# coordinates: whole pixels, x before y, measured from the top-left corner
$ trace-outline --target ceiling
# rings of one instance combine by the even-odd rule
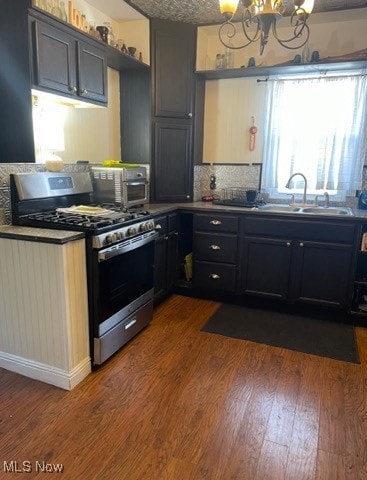
[[[219,0],[126,0],[127,3],[136,8],[143,14],[149,17],[183,22],[195,24],[210,24],[223,22],[223,17],[219,11]],[[367,0],[315,0],[313,13],[341,10],[346,10],[358,8],[367,7]],[[292,11],[293,0],[283,0],[284,4],[287,8],[288,13]],[[241,18],[238,13],[235,18]]]

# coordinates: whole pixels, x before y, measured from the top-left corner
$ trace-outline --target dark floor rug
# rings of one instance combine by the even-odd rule
[[[290,310],[272,311],[274,310],[227,304],[222,304],[203,327],[202,331],[250,341],[334,359],[354,363],[360,363],[353,325],[343,322],[331,313],[317,315]]]

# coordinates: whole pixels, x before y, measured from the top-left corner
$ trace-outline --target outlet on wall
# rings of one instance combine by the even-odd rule
[[[216,188],[216,179],[215,175],[211,175],[210,178],[210,189],[213,190]]]

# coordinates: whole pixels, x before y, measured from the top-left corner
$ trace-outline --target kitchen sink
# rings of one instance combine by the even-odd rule
[[[303,214],[304,213],[317,214],[328,215],[353,215],[352,211],[348,208],[332,207],[304,207],[301,209]]]
[[[311,214],[324,215],[331,215],[336,216],[345,215],[350,216],[354,214],[350,208],[336,207],[321,207],[313,206],[307,207],[291,205],[273,204],[269,204],[267,205],[263,205],[256,208],[257,210],[262,211],[289,213]]]
[[[265,211],[284,212],[290,212],[292,213],[301,211],[301,207],[297,207],[292,205],[279,205],[273,204],[275,205],[268,204],[270,205],[263,205],[258,207],[258,210]]]

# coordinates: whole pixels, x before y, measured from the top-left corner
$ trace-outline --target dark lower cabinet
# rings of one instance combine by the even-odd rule
[[[350,223],[310,221],[300,221],[258,218],[254,217],[244,220],[243,235],[241,242],[241,281],[240,292],[244,293],[283,300],[293,303],[305,303],[322,305],[347,309],[350,307],[353,282],[353,270],[355,250],[355,225]]]
[[[242,264],[242,287],[241,289],[243,293],[285,300],[287,299],[291,265],[291,242],[286,240],[275,239],[256,237],[248,237],[244,239],[242,246],[243,255]]]
[[[290,291],[291,300],[306,303],[317,303],[339,307],[344,307],[350,304],[351,283],[353,250],[351,246],[328,243],[297,242],[296,250],[295,273],[295,280]]]
[[[234,292],[236,284],[236,266],[234,265],[219,263],[199,261],[195,261],[194,266],[194,287],[212,290],[219,290],[223,292]]]
[[[194,226],[193,239],[193,255],[194,259],[193,280],[193,286],[196,288],[210,290],[217,290],[234,293],[236,290],[237,279],[238,247],[238,217],[224,214],[204,214],[198,213],[194,215],[193,226]]]
[[[158,303],[165,298],[177,281],[178,273],[178,241],[179,235],[176,223],[177,214],[165,216],[165,215],[154,218],[159,237],[155,240],[154,279],[154,299],[155,303]]]

